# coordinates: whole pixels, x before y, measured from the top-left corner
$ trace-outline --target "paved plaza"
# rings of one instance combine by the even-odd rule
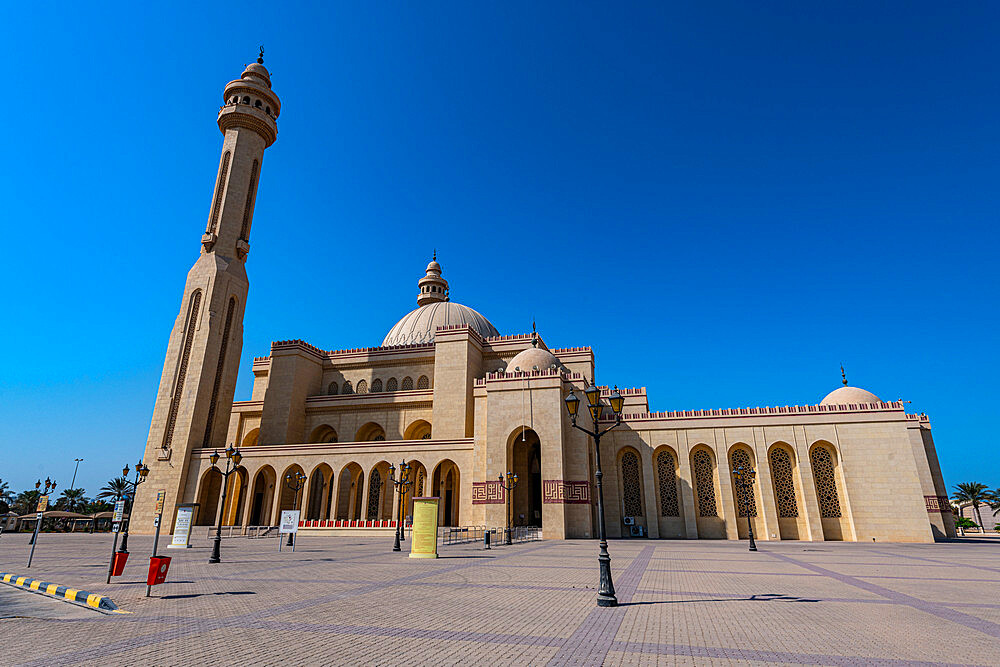
[[[224,539],[222,564],[207,565],[210,543],[200,529],[190,550],[160,550],[174,558],[168,582],[145,599],[145,568],[152,538],[130,537],[131,560],[123,576],[105,585],[110,535],[41,534],[32,569],[26,570],[27,534],[0,536],[0,569],[108,595],[130,615],[105,615],[6,587],[0,593],[0,607],[17,603],[17,612],[0,614],[0,662],[5,665],[121,664],[126,665],[259,664],[744,664],[833,665],[1000,664],[1000,541],[972,540],[930,545],[843,543],[763,542],[758,553],[747,553],[745,542],[617,540],[610,544],[620,608],[595,608],[597,543],[593,541],[543,541],[484,550],[480,544],[443,546],[438,560],[416,560],[392,551],[389,539],[302,536],[295,552],[278,552],[276,539]]]

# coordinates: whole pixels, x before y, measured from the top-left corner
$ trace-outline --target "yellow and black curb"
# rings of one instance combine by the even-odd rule
[[[81,590],[29,578],[10,573],[0,572],[0,581],[9,585],[78,604],[85,605],[106,613],[129,613],[120,610],[116,604],[108,597]]]

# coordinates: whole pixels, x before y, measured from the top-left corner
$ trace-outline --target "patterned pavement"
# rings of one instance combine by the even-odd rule
[[[391,551],[390,541],[372,538],[301,537],[295,553],[278,551],[276,539],[224,539],[222,564],[207,565],[210,544],[200,528],[192,550],[160,550],[174,558],[167,583],[145,598],[145,569],[152,538],[130,536],[131,559],[123,577],[104,584],[112,539],[107,535],[41,534],[31,570],[26,570],[27,535],[4,534],[0,540],[0,569],[106,594],[130,615],[18,613],[14,619],[0,614],[0,663],[31,665],[113,664],[131,665],[250,664],[502,664],[599,665],[603,664],[1000,665],[1000,540],[972,540],[931,545],[763,542],[758,553],[748,553],[745,542],[617,540],[609,545],[620,608],[596,608],[597,545],[594,541],[538,542],[483,550],[479,544],[442,547],[438,560],[415,560]],[[35,595],[11,589],[0,597],[0,606],[12,595]]]

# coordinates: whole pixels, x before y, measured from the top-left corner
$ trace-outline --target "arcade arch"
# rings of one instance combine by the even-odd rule
[[[534,430],[524,427],[519,427],[508,436],[507,451],[507,460],[510,465],[509,471],[517,475],[518,483],[512,493],[510,508],[511,514],[510,523],[515,526],[533,526],[542,527],[542,487],[540,438]]]
[[[364,473],[361,467],[354,461],[344,466],[338,476],[336,495],[336,519],[347,520],[353,520],[361,518],[363,493]]]
[[[439,526],[458,526],[460,518],[459,508],[460,504],[460,472],[458,466],[449,459],[443,459],[434,469],[432,483],[432,495],[440,498],[439,505]]]
[[[269,465],[265,465],[255,473],[250,499],[249,525],[260,526],[267,526],[278,523],[271,520],[271,510],[273,503],[276,474],[273,468]]]

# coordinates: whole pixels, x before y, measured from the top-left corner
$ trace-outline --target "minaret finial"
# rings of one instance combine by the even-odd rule
[[[257,59],[257,63],[262,64],[263,64],[264,47],[261,44],[259,47],[259,54]]]
[[[432,257],[432,261],[436,261],[436,247],[433,251]]]
[[[846,375],[843,364],[841,364],[842,380],[843,385],[846,386],[848,385],[848,382],[846,378]]]

